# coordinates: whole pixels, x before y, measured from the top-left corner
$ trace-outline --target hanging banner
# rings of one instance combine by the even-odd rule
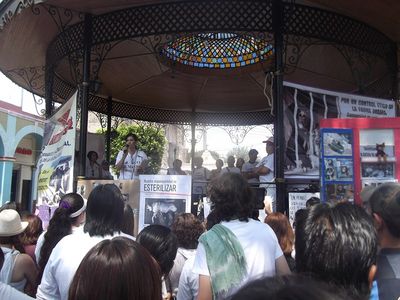
[[[175,216],[181,213],[190,212],[191,202],[191,176],[179,175],[140,175],[140,194],[139,217],[139,232],[145,227],[152,224],[159,224],[167,227],[171,226],[175,218]]]
[[[320,131],[319,124],[321,119],[330,118],[378,117],[395,117],[395,102],[387,100],[333,92],[285,82],[284,85],[284,120],[286,151],[285,160],[285,178],[308,178],[317,179],[319,175],[320,151]]]
[[[44,132],[42,151],[37,164],[38,176],[38,197],[37,201],[38,205],[46,205],[53,206],[58,205],[61,197],[67,193],[72,192],[73,188],[73,172],[75,148],[76,122],[76,109],[77,93],[75,93],[53,116],[46,121]]]

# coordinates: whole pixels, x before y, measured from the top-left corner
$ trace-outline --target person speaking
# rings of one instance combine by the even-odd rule
[[[136,144],[138,142],[138,138],[136,134],[129,133],[126,137],[126,145],[123,150],[119,151],[116,159],[116,163],[115,168],[120,172],[119,179],[125,180],[134,179],[138,179],[139,175],[143,173],[146,167],[148,158],[146,154],[142,151],[137,149]]]

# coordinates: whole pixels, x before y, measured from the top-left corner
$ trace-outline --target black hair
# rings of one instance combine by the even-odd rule
[[[372,219],[361,207],[347,203],[340,203],[332,207],[326,204],[319,204],[311,207],[305,220],[297,224],[295,233],[296,265],[297,271],[314,274],[318,278],[327,282],[334,283],[358,292],[360,296],[365,296],[369,295],[369,276],[370,268],[376,263],[377,247],[377,238]]]
[[[139,140],[137,135],[133,133],[128,133],[125,137],[125,142],[128,138],[129,137],[134,137],[132,138],[136,141],[134,142],[138,142],[138,140]]]
[[[216,222],[218,223],[222,221],[228,221],[236,219],[247,222],[249,218],[251,218],[253,210],[256,206],[256,199],[253,191],[245,179],[240,174],[232,173],[224,173],[213,181],[211,183],[209,190],[210,200],[215,214]]]
[[[86,222],[84,226],[84,232],[88,232],[90,236],[100,236],[113,235],[115,231],[119,231],[122,225],[123,219],[124,202],[121,192],[117,186],[113,184],[106,184],[102,185],[100,184],[93,189],[88,198],[86,214]]]
[[[87,159],[88,157],[89,161],[92,154],[96,154],[97,158],[99,157],[97,152],[95,151],[89,151],[87,154]]]
[[[316,197],[310,197],[306,202],[306,207],[308,208],[315,205],[320,203],[320,198]]]
[[[346,300],[350,299],[345,290],[316,280],[308,276],[294,275],[285,275],[287,276],[263,278],[253,281],[241,288],[231,299],[234,300],[240,300],[244,299],[249,300],[262,300],[266,299],[271,300]]]
[[[134,216],[132,208],[128,203],[125,203],[124,206],[123,221],[121,227],[121,231],[126,234],[128,234],[132,236],[134,235]]]
[[[386,225],[387,230],[392,236],[396,238],[400,238],[400,184],[396,183],[385,183],[376,188],[369,199],[369,206],[372,213],[376,213],[382,218]]]
[[[173,232],[167,227],[160,225],[149,225],[142,230],[139,234],[137,238],[138,243],[147,249],[153,257],[158,263],[160,267],[162,275],[168,275],[171,270],[173,266],[177,251],[178,243],[177,238]]]
[[[64,237],[72,233],[72,226],[77,220],[79,216],[73,218],[69,218],[71,214],[81,209],[84,205],[84,201],[81,195],[74,193],[69,193],[63,196],[62,196],[60,201],[59,206],[55,211],[50,221],[46,232],[44,236],[44,242],[41,248],[40,253],[40,257],[38,263],[39,271],[38,278],[37,282],[40,283],[44,270],[52,251],[59,241]]]

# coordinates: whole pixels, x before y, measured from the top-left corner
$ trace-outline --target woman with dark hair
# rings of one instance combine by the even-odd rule
[[[129,239],[121,237],[117,237],[110,240],[105,240],[99,243],[90,250],[83,259],[76,272],[71,284],[68,300],[106,300],[110,299],[129,300],[160,300],[161,290],[161,284],[159,267],[146,250],[139,244]]]
[[[19,239],[24,249],[25,253],[29,255],[36,262],[35,253],[36,245],[39,237],[43,231],[41,219],[37,216],[33,214],[26,214],[21,216],[21,220],[29,223],[26,229],[19,237]]]
[[[58,207],[55,211],[53,216],[50,221],[46,232],[41,235],[38,240],[35,252],[36,259],[39,267],[39,273],[37,282],[40,283],[44,270],[53,249],[62,238],[83,228],[81,226],[85,221],[85,213],[86,205],[82,196],[76,193],[69,193],[62,197]]]
[[[176,235],[178,242],[178,248],[176,257],[174,263],[174,265],[169,276],[171,283],[171,288],[174,293],[178,287],[179,281],[180,276],[184,265],[187,260],[195,255],[198,243],[198,239],[204,231],[204,227],[200,221],[191,213],[184,213],[177,216],[174,221],[172,225],[172,232]]]
[[[294,248],[294,233],[292,228],[287,217],[283,214],[279,212],[269,214],[265,219],[264,222],[270,226],[273,230],[278,238],[279,244],[284,254],[288,264],[291,271],[294,271],[295,267],[295,262],[291,255]]]
[[[121,231],[126,234],[133,236],[134,236],[134,216],[132,208],[128,203],[125,203],[124,206],[123,223],[122,221]]]
[[[251,219],[256,200],[251,188],[241,174],[225,173],[213,182],[209,191],[213,212],[218,223],[200,237],[194,264],[193,272],[199,275],[199,300],[223,299],[228,298],[247,282],[262,276],[284,275],[290,273],[287,263],[273,230],[266,224]]]
[[[67,235],[54,247],[42,276],[42,280],[38,288],[37,299],[60,299],[64,300],[68,299],[68,292],[74,275],[85,255],[98,243],[106,239],[110,239],[117,236],[123,236],[133,240],[133,237],[122,233],[121,229],[123,217],[124,201],[120,190],[115,184],[100,184],[93,189],[88,198],[86,213],[86,222],[83,228],[83,232]]]
[[[135,134],[129,133],[126,137],[126,144],[124,148],[118,154],[116,158],[116,162],[115,167],[120,172],[119,179],[122,180],[127,180],[138,179],[139,174],[144,172],[146,165],[147,159],[147,155],[142,151],[137,148],[138,136]]]
[[[89,162],[86,166],[85,177],[88,178],[101,178],[102,176],[102,169],[98,162],[97,163],[98,157],[98,155],[96,151],[89,151],[87,155]]]
[[[152,256],[157,261],[160,268],[163,279],[166,279],[171,270],[173,266],[177,251],[178,243],[176,235],[167,227],[159,225],[149,225],[142,230],[139,234],[137,238],[137,242],[147,249]],[[162,293],[163,298],[168,298],[167,293],[171,293],[167,289],[164,280]]]

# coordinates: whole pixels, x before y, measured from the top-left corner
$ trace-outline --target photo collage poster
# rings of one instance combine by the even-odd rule
[[[321,142],[321,157],[321,192],[322,200],[325,202],[336,203],[342,201],[354,201],[354,175],[353,152],[353,133],[351,129],[322,129],[321,132],[322,137]]]

